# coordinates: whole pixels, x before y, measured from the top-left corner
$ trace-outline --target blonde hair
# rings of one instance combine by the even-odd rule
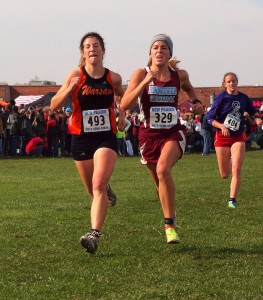
[[[168,64],[170,68],[175,69],[179,69],[179,67],[177,65],[181,62],[175,58],[177,57],[173,57],[169,60]],[[152,63],[152,58],[150,57],[147,64],[147,67],[151,67]]]
[[[229,76],[234,76],[235,77],[237,82],[238,82],[238,76],[233,72],[228,72],[224,74],[221,86],[224,91],[225,89],[225,85],[224,87],[226,77]]]

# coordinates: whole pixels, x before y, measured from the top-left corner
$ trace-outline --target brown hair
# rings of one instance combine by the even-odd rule
[[[85,34],[81,39],[79,47],[81,53],[81,57],[79,62],[79,66],[84,66],[85,64],[85,59],[82,55],[83,49],[84,49],[84,45],[83,44],[86,39],[92,37],[96,38],[99,42],[99,43],[105,53],[105,46],[104,41],[100,34],[99,34],[95,32],[89,32]]]

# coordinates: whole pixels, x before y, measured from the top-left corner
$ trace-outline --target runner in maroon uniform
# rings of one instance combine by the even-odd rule
[[[180,70],[176,68],[177,60],[171,59],[173,50],[173,43],[169,36],[163,34],[159,34],[152,39],[150,47],[150,58],[147,68],[137,69],[132,76],[127,89],[121,101],[120,108],[124,111],[135,106],[139,97],[140,115],[141,124],[139,132],[139,141],[142,159],[141,162],[147,166],[149,172],[155,183],[158,193],[163,211],[167,244],[179,243],[179,238],[176,231],[175,218],[175,186],[171,171],[175,164],[181,157],[185,149],[186,136],[185,127],[180,124],[179,115],[177,111],[178,97],[181,88],[187,93],[190,101],[196,99],[196,93],[189,80],[188,73],[184,70]],[[203,107],[198,101],[196,105],[191,104],[194,111],[199,112]]]
[[[72,104],[73,110],[70,124],[72,133],[72,152],[74,160],[82,181],[87,191],[92,198],[91,215],[91,231],[80,238],[81,245],[90,253],[94,253],[97,250],[100,232],[106,217],[108,204],[108,199],[115,201],[114,195],[109,187],[108,182],[113,172],[117,156],[116,123],[114,112],[114,96],[123,96],[122,80],[120,75],[109,70],[103,66],[103,57],[105,53],[104,41],[100,35],[91,31],[82,37],[80,44],[80,50],[81,54],[80,67],[69,73],[62,86],[57,93],[52,99],[51,104],[51,109],[55,110],[64,106],[65,101],[70,94],[72,95]],[[119,120],[119,127],[124,129],[125,125],[125,118],[124,114],[120,113]]]

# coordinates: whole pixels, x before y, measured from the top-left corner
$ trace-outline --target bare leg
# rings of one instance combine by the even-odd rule
[[[159,198],[159,180],[156,173],[156,165],[148,163],[147,165],[147,169],[154,182],[155,185],[158,198]]]
[[[220,176],[224,179],[228,178],[231,172],[231,152],[229,147],[215,147],[217,158],[218,165],[220,174]]]
[[[92,180],[93,170],[93,160],[86,160],[84,161],[75,161],[75,164],[76,166],[82,182],[87,192],[93,200]]]
[[[152,165],[151,164],[147,165],[149,172],[154,181],[157,188],[159,192],[159,196],[163,212],[164,218],[175,218],[175,186],[171,172],[172,168],[180,157],[181,155],[181,150],[178,144],[178,142],[174,141],[170,141],[165,144],[160,157],[156,166]]]
[[[230,198],[232,198],[236,199],[237,196],[240,188],[241,182],[241,177],[242,165],[244,160],[245,154],[245,143],[243,142],[237,142],[231,147],[232,161],[232,178],[230,188]]]
[[[83,161],[75,161],[76,165],[82,181],[87,191],[93,198],[91,209],[91,227],[96,230],[100,231],[103,225],[107,212],[108,205],[107,188],[107,184],[113,172],[116,160],[117,155],[113,150],[106,148],[101,148],[96,151],[93,160]]]

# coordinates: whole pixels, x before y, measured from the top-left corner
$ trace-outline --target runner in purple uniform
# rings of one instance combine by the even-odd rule
[[[248,96],[242,93],[237,90],[238,82],[238,78],[236,74],[232,72],[229,72],[224,75],[222,85],[225,90],[216,97],[211,109],[208,113],[208,122],[214,127],[215,133],[214,142],[220,174],[223,179],[227,179],[232,172],[232,176],[230,188],[230,197],[228,203],[228,207],[233,208],[237,206],[236,198],[240,189],[241,179],[241,171],[243,162],[245,155],[245,143],[247,139],[244,126],[244,112],[248,112],[252,116],[254,116],[256,124],[259,126],[263,123],[259,115]]]

